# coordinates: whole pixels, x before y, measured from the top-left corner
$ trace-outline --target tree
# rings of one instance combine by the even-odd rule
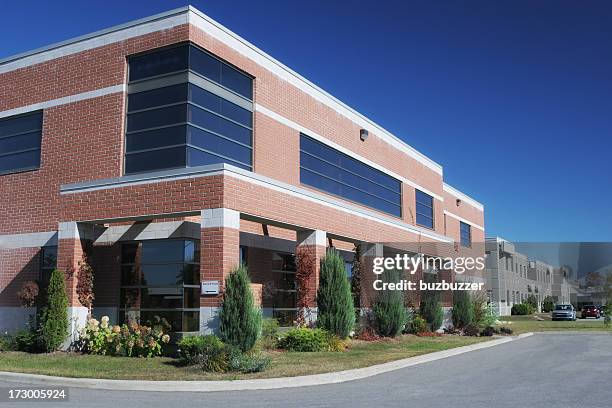
[[[530,304],[534,312],[538,310],[538,301],[535,295],[531,294],[532,295],[529,295],[525,301],[525,303]]]
[[[346,338],[352,330],[355,322],[355,310],[349,282],[346,273],[344,260],[336,250],[330,249],[320,263],[320,278],[319,287],[317,293],[317,303],[318,309],[317,322],[317,326],[326,330],[336,335],[341,338]]]
[[[375,330],[379,335],[387,337],[394,337],[401,333],[408,319],[408,317],[404,303],[404,296],[402,291],[385,289],[377,292],[377,296],[372,306],[372,311],[374,319]],[[385,270],[381,277],[382,281],[388,283],[398,283],[401,279],[401,273],[397,270]]]
[[[433,332],[439,329],[442,325],[444,316],[442,308],[440,304],[440,293],[437,291],[424,291],[421,293],[420,314],[427,323],[429,330]],[[435,277],[426,277],[430,274],[426,274],[424,278],[425,281],[435,281]]]
[[[254,305],[254,300],[250,285],[247,269],[246,265],[241,265],[228,275],[225,281],[222,306],[219,314],[220,324],[219,330],[221,339],[225,342],[239,348],[243,351],[247,351],[253,348],[261,332],[262,319],[261,310]]]
[[[76,291],[80,303],[88,309],[88,319],[91,318],[91,314],[94,298],[94,271],[89,263],[87,255],[83,252],[82,258],[78,263],[79,268],[77,274],[77,282]]]
[[[55,269],[51,275],[47,292],[47,305],[41,314],[40,335],[40,345],[43,350],[49,352],[57,350],[67,338],[69,334],[68,329],[69,323],[67,310],[68,304],[68,300],[66,292],[65,277],[62,271]]]
[[[474,309],[472,301],[470,296],[467,291],[456,291],[453,295],[453,300],[452,319],[454,327],[459,329],[464,327],[470,324],[474,321]]]
[[[305,326],[310,315],[309,298],[310,289],[309,284],[315,271],[316,265],[315,259],[313,253],[315,249],[310,245],[304,245],[297,248],[296,253],[296,291],[297,313],[296,324],[301,327]]]
[[[547,313],[551,312],[554,308],[554,299],[549,295],[544,298],[542,305],[542,312]]]

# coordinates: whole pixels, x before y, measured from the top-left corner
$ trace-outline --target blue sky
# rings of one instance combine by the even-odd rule
[[[612,241],[612,3],[601,1],[521,1],[503,2],[481,1],[452,2],[404,1],[260,1],[194,1],[190,3],[380,124],[445,167],[445,181],[486,204],[486,233],[520,241]],[[180,1],[96,1],[32,2],[23,0],[4,4],[0,27],[0,57],[7,56],[187,4]]]

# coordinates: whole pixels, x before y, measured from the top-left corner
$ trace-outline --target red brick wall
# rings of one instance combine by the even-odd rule
[[[36,281],[39,279],[40,263],[40,248],[0,249],[0,306],[21,306],[16,293],[20,290],[23,283],[32,280]]]

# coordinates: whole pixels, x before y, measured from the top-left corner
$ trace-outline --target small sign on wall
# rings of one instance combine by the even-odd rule
[[[219,281],[202,281],[201,284],[201,294],[204,295],[218,295],[220,292],[220,285]]]

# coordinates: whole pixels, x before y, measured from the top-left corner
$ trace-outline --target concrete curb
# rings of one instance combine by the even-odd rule
[[[137,391],[174,392],[207,392],[275,389],[332,384],[361,379],[404,368],[499,345],[531,336],[534,333],[526,333],[513,337],[504,337],[485,342],[417,356],[363,368],[327,373],[303,376],[264,379],[213,381],[156,381],[120,380],[56,377],[52,376],[6,372],[0,372],[0,380],[39,385],[111,390]]]

